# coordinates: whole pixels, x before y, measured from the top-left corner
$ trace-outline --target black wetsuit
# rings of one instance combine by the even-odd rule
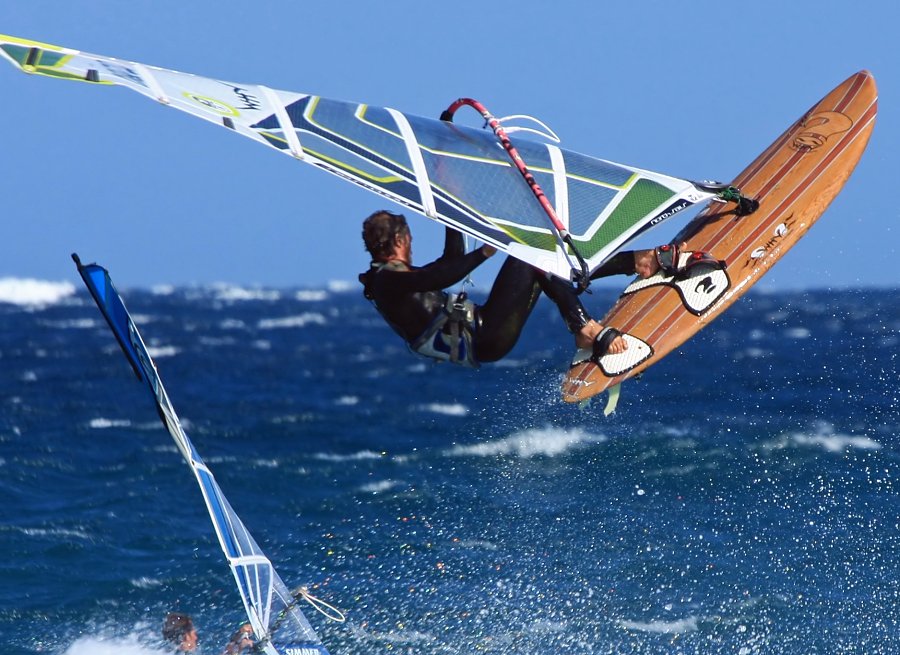
[[[487,259],[481,248],[465,254],[463,235],[447,227],[443,255],[424,267],[407,267],[402,264],[373,264],[369,271],[358,276],[365,288],[365,296],[374,302],[379,311],[398,334],[411,344],[425,332],[445,306],[447,294],[442,290],[457,283]],[[578,332],[590,319],[572,285],[557,277],[551,276],[516,258],[507,257],[498,274],[486,302],[476,308],[476,318],[472,327],[475,359],[479,362],[498,361],[513,348],[542,291],[555,302],[570,331]],[[622,273],[634,273],[633,253],[623,251],[594,273],[593,278]]]

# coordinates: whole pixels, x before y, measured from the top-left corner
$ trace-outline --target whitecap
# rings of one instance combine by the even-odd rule
[[[89,426],[94,429],[105,429],[115,427],[127,427],[131,425],[131,421],[122,419],[116,420],[101,418],[95,418],[90,421]]]
[[[812,432],[794,432],[786,434],[762,444],[762,448],[768,450],[780,450],[791,446],[810,447],[819,447],[830,453],[842,453],[851,449],[870,450],[878,450],[882,447],[880,443],[865,435],[859,436],[836,433],[832,425],[822,422],[816,426]]]
[[[352,406],[357,405],[360,401],[359,397],[355,396],[348,396],[342,396],[335,400],[335,405],[342,406]]]
[[[660,620],[647,622],[629,621],[619,621],[619,625],[626,629],[646,632],[666,634],[676,634],[697,631],[697,620],[694,616],[675,621],[662,621]]]
[[[270,329],[291,328],[304,327],[309,324],[326,325],[326,319],[322,314],[318,313],[307,312],[300,315],[271,319],[263,319],[257,322],[258,329]]]
[[[147,350],[152,359],[156,359],[164,357],[170,357],[176,355],[179,351],[179,349],[173,346],[148,346]]]
[[[81,530],[68,529],[64,528],[30,528],[16,527],[19,531],[28,536],[35,537],[59,537],[73,538],[85,540],[90,540],[90,536],[85,532]]]
[[[365,450],[346,455],[327,453],[318,453],[312,456],[316,459],[327,461],[337,462],[354,461],[376,459],[381,459],[385,454],[369,450]]]
[[[252,301],[275,301],[280,300],[281,294],[276,290],[269,290],[257,288],[249,289],[237,286],[221,285],[215,285],[215,300],[231,302]]]
[[[358,286],[358,283],[354,283],[346,280],[333,280],[328,282],[326,286],[329,291],[335,293],[341,293],[355,290]]]
[[[468,408],[464,405],[459,403],[448,404],[440,403],[430,403],[418,406],[418,410],[449,416],[461,417],[466,416],[469,412]]]
[[[82,318],[80,319],[74,319],[58,321],[42,321],[42,324],[52,328],[61,329],[91,329],[101,324],[98,321],[91,318]]]
[[[310,302],[316,302],[326,300],[329,294],[324,290],[316,290],[310,289],[308,290],[300,290],[295,293],[295,299],[299,301]]]
[[[382,480],[364,485],[359,488],[360,492],[375,494],[382,493],[403,485],[402,482],[395,480]]]
[[[156,648],[142,642],[148,638],[144,636],[134,634],[123,637],[113,636],[105,637],[101,635],[94,635],[79,638],[64,651],[62,655],[164,655],[170,651],[162,647]]]
[[[131,585],[140,589],[148,589],[157,588],[163,586],[163,582],[161,580],[147,577],[142,577],[130,580]]]
[[[789,338],[798,340],[810,338],[811,332],[808,328],[802,327],[796,327],[794,328],[790,328],[785,331],[785,335]]]
[[[869,437],[861,436],[854,436],[833,434],[829,435],[809,435],[795,434],[792,439],[799,445],[816,446],[820,446],[829,452],[837,453],[846,451],[852,448],[866,450],[877,450],[881,448],[880,444]]]
[[[607,439],[576,429],[568,430],[560,428],[548,427],[522,431],[505,438],[478,444],[457,446],[446,452],[452,456],[480,456],[487,457],[501,455],[512,455],[522,458],[541,456],[551,457],[563,454],[586,443],[597,443]]]
[[[76,289],[71,282],[55,282],[26,278],[17,278],[7,277],[0,279],[0,302],[4,302],[22,306],[39,306],[56,303],[74,294]]]

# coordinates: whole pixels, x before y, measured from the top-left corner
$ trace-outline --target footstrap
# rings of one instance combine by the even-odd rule
[[[672,243],[659,246],[655,250],[655,255],[660,269],[668,276],[673,276],[678,272],[679,256],[679,250],[677,244]]]
[[[703,264],[719,269],[726,269],[726,261],[717,259],[708,252],[698,251],[680,253],[677,245],[672,243],[660,246],[655,249],[655,255],[661,271],[668,277],[675,277],[679,279],[683,279],[689,276],[689,270],[699,264]]]
[[[593,342],[591,360],[599,364],[599,360],[606,354],[615,339],[623,335],[617,328],[605,327],[595,338]]]

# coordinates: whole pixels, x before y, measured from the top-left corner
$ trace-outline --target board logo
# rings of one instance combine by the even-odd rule
[[[771,238],[766,243],[752,251],[749,256],[751,261],[755,261],[760,259],[766,255],[770,250],[780,243],[783,238],[788,235],[794,222],[793,214],[787,218],[785,222],[779,224],[775,229]]]
[[[706,276],[698,282],[694,289],[694,291],[698,293],[709,294],[716,290],[716,286],[711,276]]]
[[[808,152],[819,148],[825,144],[830,136],[848,131],[854,122],[843,113],[831,111],[826,111],[808,115],[802,119],[799,126],[801,130],[794,138],[791,146],[795,151]]]

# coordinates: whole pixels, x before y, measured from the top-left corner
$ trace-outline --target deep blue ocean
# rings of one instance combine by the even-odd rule
[[[240,515],[290,587],[305,584],[349,615],[343,625],[306,612],[333,654],[783,654],[900,653],[900,294],[897,289],[752,293],[641,379],[625,384],[617,413],[604,418],[601,401],[581,410],[559,400],[558,381],[572,353],[572,341],[551,304],[543,300],[509,360],[474,371],[426,363],[409,353],[353,285],[316,290],[243,289],[225,286],[120,290],[154,357],[184,427]],[[165,612],[175,609],[194,615],[204,654],[217,653],[243,616],[239,597],[212,531],[199,490],[88,294],[75,284],[48,298],[39,290],[0,305],[0,637],[6,653],[141,655],[163,652],[158,638]],[[599,314],[615,300],[613,291],[598,290],[587,301]]]

